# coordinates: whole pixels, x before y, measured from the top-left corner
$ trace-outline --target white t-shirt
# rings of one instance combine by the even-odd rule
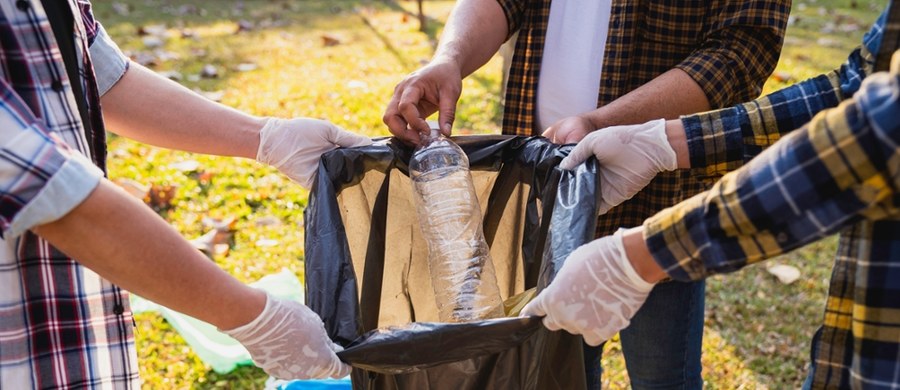
[[[596,109],[611,10],[611,0],[553,0],[551,6],[537,91],[537,115],[536,120],[542,131],[560,119]]]

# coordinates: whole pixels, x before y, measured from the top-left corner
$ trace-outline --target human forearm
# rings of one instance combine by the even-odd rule
[[[593,128],[600,129],[611,126],[643,123],[650,120],[662,118],[673,119],[681,115],[709,110],[710,106],[705,94],[698,84],[683,71],[673,68],[638,88],[600,108],[583,114],[590,122]]]
[[[688,147],[690,166],[694,175],[702,179],[717,179],[728,172],[737,169],[787,134],[801,127],[808,122],[819,112],[836,106],[859,89],[859,85],[868,72],[864,69],[866,50],[857,49],[846,63],[834,71],[814,77],[746,103],[723,109],[701,113],[680,118]]]
[[[259,131],[264,124],[264,120],[211,101],[170,80],[166,79],[135,63],[131,63],[128,71],[101,99],[105,121],[112,132],[144,143],[167,148],[207,154],[252,158],[256,158],[259,142]]]
[[[837,69],[784,88],[749,102],[718,110],[682,117],[689,149],[692,174],[701,179],[716,180],[729,171],[737,169],[788,133],[801,127],[820,111],[837,106],[843,100],[850,97],[858,90],[863,79],[873,72],[874,52],[878,52],[887,16],[885,12],[863,39],[860,46],[849,54],[846,61]]]
[[[396,86],[383,116],[383,121],[394,135],[410,144],[419,144],[422,135],[430,134],[430,127],[425,119],[437,111],[439,127],[442,133],[449,136],[455,119],[456,105],[462,91],[462,79],[476,70],[490,59],[506,38],[507,30],[505,12],[496,0],[462,0],[457,3],[444,31],[437,51],[430,63],[407,76]]]
[[[666,135],[677,156],[678,168],[683,169],[693,168],[700,178],[717,177],[738,168],[786,134],[808,122],[817,112],[837,105],[841,98],[841,75],[849,71],[850,67],[846,63],[842,68],[767,95],[754,101],[729,108],[704,112],[666,121]],[[791,104],[785,109],[783,102],[802,101],[802,104]],[[783,106],[779,112],[775,112],[775,105]],[[851,90],[856,92],[858,85]]]
[[[170,308],[208,322],[222,329],[230,329],[250,322],[262,311],[266,300],[264,293],[246,286],[219,269],[162,220],[144,205],[129,196],[104,179],[87,199],[61,219],[37,227],[32,230],[65,253],[99,274],[124,288]]]
[[[433,61],[454,61],[458,66],[464,78],[489,61],[506,39],[508,32],[507,24],[503,10],[496,0],[461,0],[456,4],[443,32]]]
[[[862,219],[878,219],[895,211],[892,200],[900,187],[898,167],[887,162],[897,159],[896,145],[900,142],[900,128],[895,119],[900,110],[900,77],[883,74],[870,76],[853,100],[819,114],[807,125],[779,141],[739,170],[726,175],[709,190],[648,218],[644,225],[648,248],[657,262],[674,278],[681,280],[696,280],[716,273],[731,272],[751,263],[781,254],[834,233]]]

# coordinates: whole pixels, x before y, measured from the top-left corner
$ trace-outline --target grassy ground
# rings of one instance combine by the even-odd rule
[[[419,32],[413,2],[257,0],[202,2],[175,0],[125,0],[118,2],[95,2],[97,15],[117,42],[133,57],[193,88],[221,99],[223,103],[259,115],[324,117],[346,128],[372,136],[388,135],[379,118],[395,83],[430,57],[439,31],[453,3],[449,1],[428,1],[424,7],[430,19],[426,33]],[[302,213],[308,193],[270,169],[249,161],[198,156],[161,150],[114,137],[111,141],[111,178],[127,178],[159,190],[174,189],[174,197],[156,203],[160,213],[188,238],[198,237],[211,229],[203,220],[210,218],[235,218],[234,233],[226,253],[218,253],[214,260],[225,270],[247,282],[286,267],[302,278]],[[704,348],[704,374],[709,388],[797,388],[804,377],[810,337],[819,321],[835,242],[832,238],[774,261],[800,267],[803,277],[792,285],[781,285],[762,266],[752,266],[735,276],[710,279]],[[793,20],[778,69],[767,87],[767,91],[837,67],[873,21],[885,1],[809,0],[794,2]],[[147,388],[259,388],[266,377],[262,371],[248,366],[227,375],[216,375],[196,357],[178,334],[157,314],[137,315],[137,338],[141,372]],[[458,112],[457,132],[492,133],[499,132],[500,62],[497,58],[464,82],[464,95]],[[610,388],[629,387],[618,343],[614,341],[606,348],[604,386]],[[217,78],[200,77],[205,65],[215,66]]]

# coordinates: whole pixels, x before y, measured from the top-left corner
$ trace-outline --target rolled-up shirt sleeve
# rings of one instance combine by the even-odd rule
[[[770,258],[830,235],[863,219],[875,220],[900,213],[900,120],[900,74],[877,73],[867,78],[855,96],[835,108],[821,112],[809,124],[785,137],[740,169],[726,175],[709,190],[661,212],[644,222],[645,240],[656,262],[673,278],[679,280],[697,280],[713,274],[734,271],[748,264]]]
[[[503,11],[506,18],[508,28],[507,39],[517,32],[522,25],[528,1],[522,0],[497,0]]]
[[[715,23],[694,51],[676,67],[687,73],[704,91],[712,107],[723,107],[755,98],[761,93],[762,86],[777,64],[790,11],[790,1],[782,0],[752,0],[748,1],[731,1],[714,19]]]
[[[15,237],[36,226],[59,219],[85,200],[99,183],[103,176],[102,171],[91,163],[85,156],[70,148],[61,140],[46,131],[41,123],[36,120],[23,102],[5,82],[0,81],[0,235],[5,239]]]
[[[111,39],[102,25],[97,24],[97,32],[90,46],[90,52],[99,92],[101,96],[107,92],[123,77],[129,66],[130,61],[122,52],[116,44]]]
[[[100,22],[95,19],[92,9],[92,3],[88,0],[77,0],[78,8],[87,36],[92,64],[95,73],[98,90],[101,96],[107,92],[123,77],[129,66],[130,62],[109,36]]]

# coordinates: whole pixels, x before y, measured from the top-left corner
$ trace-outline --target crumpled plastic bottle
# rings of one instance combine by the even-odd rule
[[[459,146],[433,129],[431,134],[422,136],[422,142],[410,159],[409,167],[419,221],[424,238],[428,244],[428,262],[441,322],[465,322],[482,319],[501,303],[500,296],[489,248],[485,240],[482,227],[482,216],[470,174],[468,158]]]

